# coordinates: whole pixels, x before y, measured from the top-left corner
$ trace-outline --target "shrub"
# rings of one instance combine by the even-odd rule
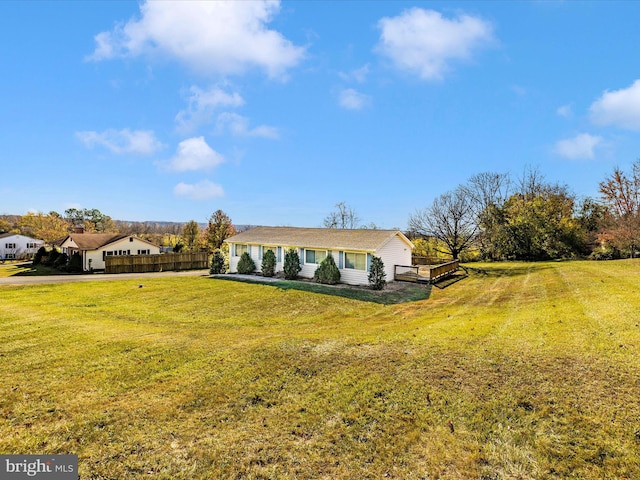
[[[46,259],[45,265],[50,267],[54,266],[55,263],[60,254],[54,247],[48,254],[47,261]]]
[[[314,280],[319,283],[333,285],[338,283],[340,279],[340,272],[338,268],[332,255],[329,253],[325,258],[320,264],[316,270],[314,274]]]
[[[300,264],[300,259],[298,254],[295,249],[290,249],[285,253],[284,266],[284,271],[285,279],[291,280],[295,280],[302,268]]]
[[[33,264],[34,266],[39,264],[42,263],[42,259],[47,255],[47,252],[44,246],[43,246],[39,248],[34,256],[33,260]]]
[[[384,268],[384,264],[380,257],[372,256],[368,279],[370,287],[375,290],[381,290],[385,288],[386,282],[386,274]]]
[[[243,274],[248,274],[254,271],[256,267],[254,262],[250,256],[248,252],[244,252],[241,257],[238,263],[237,268],[238,273]]]
[[[210,269],[210,274],[219,274],[226,273],[225,259],[224,255],[220,249],[217,249],[213,252]]]
[[[272,250],[266,250],[263,254],[262,262],[261,267],[262,275],[266,277],[272,277],[275,275],[276,263],[276,256]]]
[[[74,252],[69,260],[67,267],[67,271],[73,273],[75,273],[82,272],[83,268],[82,267],[82,258],[78,252]]]
[[[66,268],[69,258],[67,254],[66,253],[62,253],[58,255],[53,264],[53,267],[59,270],[66,270]]]

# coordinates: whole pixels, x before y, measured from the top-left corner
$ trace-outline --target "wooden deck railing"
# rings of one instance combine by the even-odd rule
[[[441,264],[427,267],[418,265],[407,266],[403,265],[394,265],[394,280],[399,281],[417,282],[434,283],[439,280],[452,274],[459,268],[459,259]]]
[[[453,261],[431,267],[429,274],[430,282],[433,283],[438,280],[454,273],[459,267],[459,260],[453,260]]]

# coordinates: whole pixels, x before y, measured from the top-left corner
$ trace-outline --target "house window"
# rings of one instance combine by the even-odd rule
[[[6,259],[14,259],[16,258],[15,254],[11,253],[7,253],[5,256]]]
[[[150,253],[150,249],[141,249],[143,250],[138,250],[137,253],[139,255],[149,255]]]
[[[16,244],[14,243],[6,243],[5,246],[6,249],[14,249],[16,248]]]
[[[28,249],[32,249],[37,247],[37,244],[35,243],[27,243],[27,247]]]
[[[248,251],[248,246],[245,244],[236,244],[235,247],[235,256],[242,256],[242,254]]]
[[[345,252],[345,268],[349,269],[353,269],[366,271],[366,254],[361,253]]]
[[[327,256],[327,251],[323,250],[305,250],[305,263],[318,264],[322,262]]]

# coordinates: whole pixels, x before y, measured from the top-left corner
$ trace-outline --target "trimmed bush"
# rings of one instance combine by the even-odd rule
[[[384,264],[380,257],[372,256],[368,279],[370,287],[375,290],[381,290],[385,288],[386,284],[386,274],[384,268]]]
[[[290,280],[295,280],[302,268],[300,263],[300,259],[298,254],[295,249],[290,249],[285,253],[284,266],[284,271],[285,279]]]
[[[210,274],[219,274],[226,273],[225,261],[225,257],[220,249],[217,249],[213,252],[210,269]]]
[[[238,273],[243,274],[249,274],[253,272],[256,268],[255,264],[253,260],[250,256],[248,252],[244,252],[241,257],[238,263],[237,268]]]
[[[262,262],[261,267],[262,275],[266,277],[272,277],[275,275],[276,263],[276,256],[272,250],[266,250],[263,254]]]
[[[317,268],[314,274],[314,280],[319,283],[333,285],[338,283],[340,279],[340,272],[338,268],[332,255],[329,253]]]

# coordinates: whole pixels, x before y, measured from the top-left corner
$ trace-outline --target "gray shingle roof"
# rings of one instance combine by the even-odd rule
[[[317,248],[341,250],[351,250],[376,251],[397,235],[411,245],[410,241],[398,230],[363,229],[350,230],[350,229],[309,228],[289,227],[268,227],[262,226],[250,229],[237,234],[224,241],[228,243],[239,243]]]

